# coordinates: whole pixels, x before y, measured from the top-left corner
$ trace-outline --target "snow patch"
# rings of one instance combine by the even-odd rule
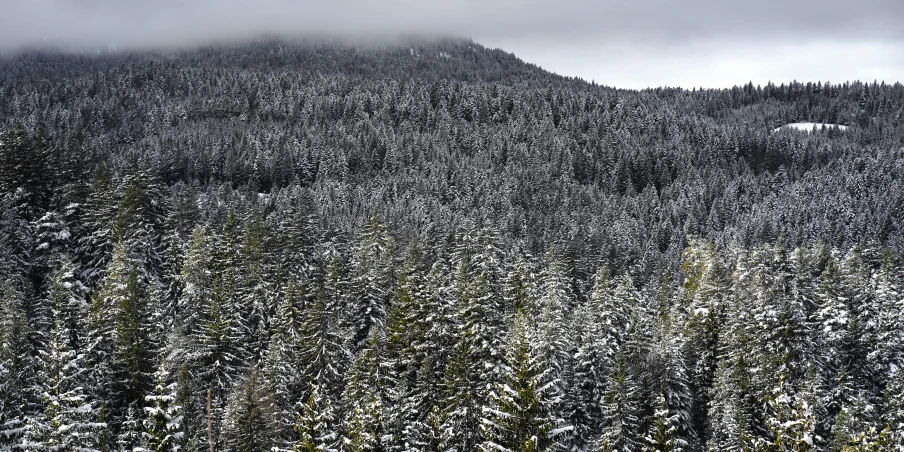
[[[786,129],[792,129],[809,133],[815,129],[818,131],[825,129],[836,128],[841,131],[845,131],[849,128],[847,126],[836,124],[823,123],[801,122],[796,123],[790,123],[774,129],[773,132],[777,132]]]

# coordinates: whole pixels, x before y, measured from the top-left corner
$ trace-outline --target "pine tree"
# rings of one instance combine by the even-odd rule
[[[39,129],[33,134],[29,134],[21,124],[16,123],[0,135],[0,159],[5,163],[0,171],[0,193],[12,193],[20,191],[25,195],[19,198],[26,209],[37,213],[40,208],[46,207],[50,180],[47,176],[50,154],[49,143],[43,130]],[[30,214],[29,219],[35,219]]]
[[[288,206],[284,211],[279,212],[278,224],[276,230],[276,238],[279,264],[277,271],[283,276],[282,281],[299,283],[313,276],[316,264],[314,253],[314,249],[319,236],[315,223],[316,219],[313,214],[314,206],[311,200],[304,198],[299,199],[294,197],[287,200]]]
[[[570,283],[567,278],[567,270],[554,253],[548,253],[546,267],[541,275],[542,293],[539,300],[538,321],[538,345],[541,349],[542,357],[548,367],[554,379],[558,381],[551,389],[554,393],[557,400],[561,398],[564,391],[562,379],[565,373],[571,371],[573,348],[568,331],[571,320],[569,315],[572,305],[570,294]]]
[[[383,366],[396,382],[393,392],[394,399],[393,407],[401,418],[395,420],[397,427],[395,437],[406,438],[419,435],[413,429],[423,429],[427,414],[440,399],[438,395],[440,378],[434,366],[440,366],[446,340],[443,333],[445,314],[437,295],[429,287],[429,278],[421,267],[419,250],[412,248],[401,271],[391,310],[387,320],[386,356]],[[399,445],[404,441],[399,438]]]
[[[451,351],[444,378],[444,448],[459,450],[474,450],[482,440],[479,435],[479,419],[481,407],[485,406],[500,370],[503,333],[502,329],[504,308],[498,304],[505,300],[499,292],[499,251],[496,247],[493,234],[486,230],[476,235],[470,230],[466,229],[459,233],[457,247],[453,255],[456,267],[455,281],[457,337]]]
[[[190,243],[183,262],[179,281],[183,287],[177,303],[176,313],[178,324],[184,334],[191,335],[199,328],[201,322],[202,310],[206,298],[211,295],[214,280],[213,257],[214,250],[211,241],[211,233],[208,228],[198,226],[193,229]]]
[[[22,306],[24,302],[22,294],[16,289],[11,281],[7,281],[0,307],[0,378],[0,432],[0,449],[17,446],[23,438],[29,420],[39,415],[40,409],[37,391],[37,382],[36,363],[34,359],[35,352],[29,339],[31,328]]]
[[[365,348],[358,353],[353,366],[346,377],[346,386],[342,396],[342,405],[345,416],[342,443],[347,450],[360,451],[384,450],[384,417],[386,406],[389,380],[382,373],[382,360],[384,341],[377,330],[373,330]]]
[[[245,223],[243,240],[240,248],[239,283],[236,288],[237,307],[240,311],[239,317],[244,324],[245,334],[241,337],[250,360],[261,360],[269,342],[270,320],[272,316],[272,308],[275,304],[276,290],[268,275],[275,273],[270,264],[271,259],[268,241],[270,241],[269,232],[262,220],[255,213]]]
[[[297,414],[295,406],[302,397],[304,391],[301,370],[304,365],[300,360],[301,332],[303,317],[301,306],[303,300],[291,282],[289,287],[277,308],[272,324],[273,329],[270,336],[270,342],[263,360],[262,371],[270,387],[269,390],[273,398],[275,415],[279,420],[275,425],[280,431],[276,434],[282,441],[291,442],[291,427]]]
[[[753,448],[759,431],[754,411],[756,407],[757,390],[752,369],[758,364],[762,354],[753,350],[757,331],[750,328],[758,323],[754,320],[755,306],[750,301],[752,297],[750,293],[762,289],[752,280],[748,256],[741,252],[735,265],[732,289],[728,297],[725,315],[726,323],[718,334],[716,349],[718,359],[708,403],[709,428],[706,432],[706,448],[722,450],[744,450]]]
[[[116,436],[116,449],[125,450],[140,448],[145,439],[144,419],[145,417],[142,407],[132,404],[126,410],[118,427],[118,433]]]
[[[164,368],[160,368],[155,375],[157,381],[153,394],[144,397],[147,405],[144,409],[146,416],[144,422],[145,432],[143,446],[146,451],[161,452],[174,452],[181,449],[184,439],[182,406],[178,405],[177,382],[168,383],[167,373]]]
[[[893,433],[892,438],[893,444],[900,449],[904,446],[904,370],[900,367],[896,367],[892,372],[884,394],[883,419],[886,427]]]
[[[238,380],[229,395],[227,404],[223,418],[222,439],[222,446],[225,450],[237,452],[251,452],[268,450],[275,445],[273,403],[262,374],[255,366],[251,366],[242,379]]]
[[[96,422],[97,408],[94,402],[88,398],[83,388],[87,380],[82,355],[72,347],[79,344],[76,333],[84,323],[85,305],[78,286],[71,281],[74,269],[65,261],[52,280],[48,297],[51,303],[53,322],[47,349],[39,353],[41,388],[41,397],[45,410],[37,429],[31,432],[29,442],[54,450],[68,450],[72,449],[91,450],[96,448],[94,433],[105,426]]]
[[[678,429],[675,424],[677,420],[677,415],[671,415],[667,406],[665,398],[661,392],[658,398],[658,405],[654,413],[654,418],[651,424],[651,430],[644,438],[644,444],[641,450],[644,452],[679,452],[683,450],[677,442]]]
[[[330,452],[338,450],[339,441],[335,416],[330,399],[325,394],[320,385],[312,383],[308,391],[308,395],[302,407],[302,413],[294,426],[299,438],[292,448],[292,452]]]
[[[87,335],[86,354],[92,373],[92,396],[104,401],[104,409],[112,431],[117,432],[129,409],[133,411],[134,422],[138,422],[138,417],[144,402],[144,397],[152,387],[153,360],[156,347],[152,342],[149,319],[150,313],[148,288],[125,246],[119,245],[114,255],[101,287],[95,294],[90,307],[89,328]]]
[[[723,297],[727,294],[728,284],[724,268],[715,253],[712,245],[693,240],[688,246],[682,257],[681,271],[684,278],[682,284],[681,309],[683,313],[687,340],[684,345],[686,362],[690,373],[690,380],[694,398],[692,418],[696,437],[706,444],[710,430],[708,412],[720,353],[718,349],[723,327],[724,304]]]
[[[362,230],[359,244],[351,264],[352,270],[352,277],[349,294],[351,298],[350,311],[345,313],[348,317],[346,321],[352,332],[352,344],[357,351],[362,347],[375,329],[382,331],[389,301],[391,282],[391,257],[390,252],[391,242],[384,232],[383,227],[373,215]]]
[[[639,408],[637,400],[638,388],[633,375],[629,374],[624,352],[619,352],[616,357],[610,378],[609,377],[604,399],[602,416],[604,427],[601,443],[607,443],[612,451],[627,451],[636,450],[638,445],[640,421],[637,416]]]
[[[817,446],[816,419],[812,408],[806,400],[790,394],[781,374],[776,386],[767,398],[767,415],[766,424],[772,436],[769,440],[761,438],[756,450],[769,451],[808,452],[818,450]]]
[[[725,361],[721,361],[714,380],[712,400],[709,410],[709,417],[712,427],[707,437],[706,450],[744,451],[751,450],[755,447],[755,437],[751,427],[750,411],[747,405],[747,395],[744,390],[744,369],[729,367]]]
[[[454,347],[449,358],[443,383],[444,396],[442,422],[441,426],[443,450],[453,450],[457,451],[474,450],[481,440],[478,435],[479,431],[480,416],[476,393],[478,389],[476,378],[470,371],[474,366],[472,354],[470,348],[471,343],[466,341],[459,341]]]
[[[564,401],[568,421],[574,428],[574,434],[570,439],[575,447],[582,448],[601,435],[602,413],[602,405],[606,383],[616,352],[621,345],[620,333],[624,325],[621,311],[612,311],[612,306],[608,303],[610,290],[608,269],[602,268],[596,274],[589,302],[576,310],[573,326],[573,336],[577,339],[572,381],[568,386]]]
[[[554,450],[560,435],[568,431],[572,427],[563,427],[555,412],[555,376],[543,361],[543,350],[538,348],[537,338],[529,332],[530,326],[523,314],[516,314],[516,318],[510,330],[502,380],[493,392],[488,406],[484,407],[481,427],[485,440],[480,446],[481,451],[539,451]]]
[[[200,314],[197,325],[191,337],[190,354],[186,359],[195,383],[201,391],[211,390],[212,408],[212,418],[220,419],[230,390],[245,372],[248,364],[246,346],[247,330],[237,298],[236,289],[238,274],[238,248],[237,225],[234,217],[230,212],[216,246],[210,272],[212,277],[210,290],[201,299]],[[220,425],[213,425],[214,436],[219,437],[218,430]]]
[[[141,402],[152,386],[152,365],[154,353],[154,345],[151,341],[151,336],[149,316],[148,296],[140,282],[136,270],[131,270],[125,278],[125,287],[115,288],[106,295],[113,299],[106,302],[117,302],[116,329],[112,355],[112,373],[119,396],[126,406],[143,406]]]

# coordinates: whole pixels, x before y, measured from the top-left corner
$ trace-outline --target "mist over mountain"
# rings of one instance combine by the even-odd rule
[[[384,40],[262,38],[158,50],[73,51],[33,48],[0,55],[0,450],[455,451],[897,450],[904,446],[904,164],[904,86],[871,81],[751,83],[727,89],[623,89],[556,74],[470,39],[409,37]]]

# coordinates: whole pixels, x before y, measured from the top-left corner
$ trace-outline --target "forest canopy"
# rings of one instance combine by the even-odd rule
[[[70,54],[35,49],[0,58],[0,450],[453,451],[904,450],[904,266],[904,86],[862,82],[773,84],[706,90],[621,90],[554,74],[468,40],[447,39],[360,48],[340,43],[267,40],[168,52]],[[844,125],[804,131],[780,127],[794,122]]]

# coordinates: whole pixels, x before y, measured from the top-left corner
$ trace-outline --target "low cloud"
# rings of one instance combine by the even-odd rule
[[[154,0],[5,0],[0,19],[0,50],[8,51],[31,45],[49,45],[73,49],[166,47],[247,38],[263,34],[289,35],[388,36],[403,34],[466,35],[489,45],[501,47],[552,70],[589,79],[631,69],[643,84],[669,80],[655,73],[667,71],[674,76],[682,65],[695,65],[700,70],[745,70],[760,78],[758,63],[796,66],[793,49],[797,47],[814,69],[831,68],[833,56],[839,61],[835,66],[862,64],[865,72],[900,78],[904,44],[904,2],[897,0],[868,0],[855,3],[832,0],[787,2],[783,0],[740,1],[734,0],[646,0],[624,1],[588,0],[386,0],[379,2],[359,0],[334,0],[323,2],[279,0]],[[801,66],[797,69],[772,71],[778,76],[795,73],[813,77]],[[852,61],[858,49],[872,55],[872,59]],[[701,79],[705,83],[716,83],[708,71]],[[819,79],[842,79],[830,73]],[[610,79],[625,80],[624,73]],[[694,70],[685,71],[693,79]]]

